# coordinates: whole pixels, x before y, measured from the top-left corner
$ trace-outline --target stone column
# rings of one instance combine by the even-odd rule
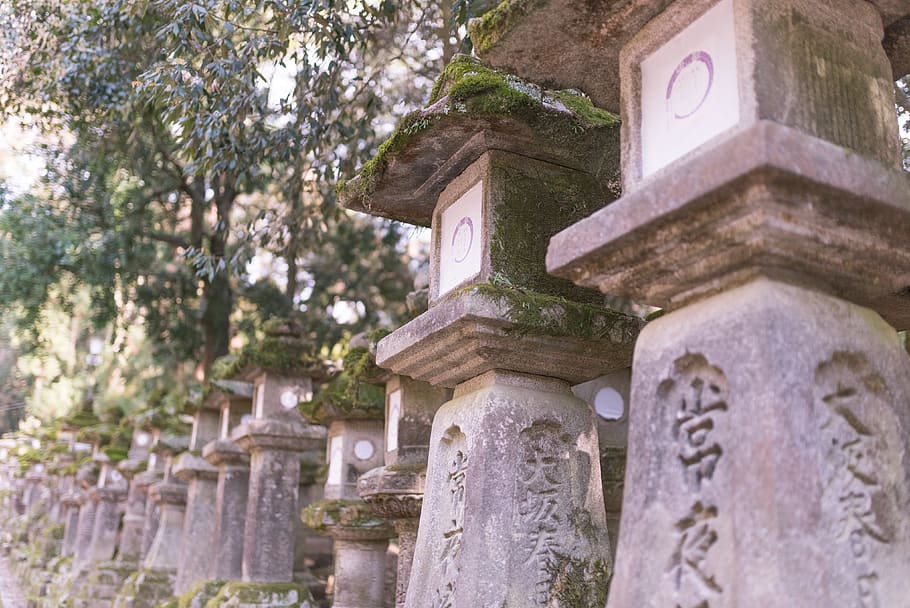
[[[148,485],[139,481],[140,471],[145,472],[154,435],[140,426],[136,426],[133,431],[131,445],[127,459],[119,463],[117,468],[127,481],[128,491],[119,546],[117,550],[117,561],[123,564],[137,565],[142,555],[143,533],[144,528]]]
[[[122,475],[108,462],[103,464],[102,479],[97,487],[92,489],[90,493],[92,499],[97,505],[92,533],[87,556],[89,561],[107,561],[112,559],[116,551],[121,518],[122,504],[127,496],[127,488]]]
[[[208,462],[218,470],[215,505],[213,538],[210,549],[212,555],[209,574],[210,578],[221,580],[240,580],[242,576],[242,564],[250,470],[249,463],[249,454],[245,452],[229,439],[222,438],[207,445],[204,450],[204,455]]]
[[[906,3],[799,0],[725,0],[670,3],[621,50],[625,197],[553,238],[547,267],[579,283],[670,310],[642,331],[634,358],[628,465],[616,575],[608,607],[675,606],[806,607],[902,605],[910,593],[910,531],[906,506],[910,497],[910,364],[886,318],[900,323],[893,295],[910,286],[910,189],[895,132],[892,67],[881,45],[884,25],[896,11],[910,15]]]
[[[218,469],[195,453],[201,453],[203,447],[218,436],[220,410],[204,403],[196,410],[190,444],[190,452],[182,453],[175,462],[174,474],[187,484],[187,499],[176,576],[174,595],[183,595],[196,583],[207,578],[211,567],[209,561],[212,557],[211,550],[214,531]]]
[[[92,493],[93,485],[88,485],[89,478],[84,478],[82,482],[83,491],[80,495],[80,506],[74,550],[74,564],[80,564],[88,561],[90,545],[93,532],[95,519],[98,503],[98,495]],[[93,475],[90,480],[97,480]]]
[[[405,377],[393,375],[386,384],[384,467],[373,469],[360,477],[358,484],[358,493],[369,505],[375,515],[393,524],[398,535],[398,550],[396,592],[396,608],[404,608],[413,558],[425,483],[431,426],[435,413],[442,404],[452,397],[449,390]]]
[[[65,513],[64,526],[65,524],[64,538],[62,548],[62,555],[67,556],[74,555],[77,543],[78,535],[79,514],[82,501],[80,490],[73,489],[61,498]]]
[[[599,295],[546,275],[544,261],[548,237],[617,196],[618,119],[572,91],[548,91],[465,57],[456,57],[441,78],[428,107],[405,121],[368,172],[346,183],[339,193],[342,205],[433,227],[428,311],[378,342],[377,364],[396,373],[454,389],[454,398],[439,409],[433,422],[422,512],[405,607],[447,606],[461,607],[595,606],[604,604],[613,567],[601,485],[596,421],[590,407],[571,393],[569,386],[630,365],[632,344],[643,322],[603,307]]]
[[[140,462],[130,459],[119,464],[118,468],[128,480],[129,486],[123,518],[123,526],[120,536],[120,541],[117,553],[117,560],[122,563],[138,564],[142,551],[142,537],[146,511],[147,485],[143,486],[139,481],[137,473]]]

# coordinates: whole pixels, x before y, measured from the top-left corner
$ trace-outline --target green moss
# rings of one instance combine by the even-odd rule
[[[218,360],[213,367],[212,377],[218,379],[233,379],[249,368],[257,367],[265,371],[288,376],[319,376],[324,374],[324,366],[315,349],[315,341],[304,339],[302,328],[296,322],[280,319],[271,319],[263,324],[264,337],[260,340],[246,345],[238,354]]]
[[[619,332],[638,332],[643,322],[635,317],[594,305],[574,302],[561,297],[538,293],[513,286],[490,283],[480,283],[467,286],[451,293],[446,300],[471,293],[477,295],[504,306],[511,325],[509,333],[520,335],[538,335],[558,337],[572,337],[586,339],[600,339],[612,336]]]
[[[80,428],[92,426],[97,424],[101,421],[99,417],[93,413],[81,411],[64,419],[64,423],[67,427],[74,428]]]
[[[127,459],[128,455],[128,447],[120,445],[110,445],[101,450],[104,455],[107,456],[112,463],[117,463]]]
[[[602,560],[589,561],[556,554],[553,559],[549,568],[553,580],[552,595],[558,600],[557,605],[569,608],[584,608],[605,606],[607,599],[611,574],[610,564]]]
[[[367,383],[345,371],[337,376],[317,393],[313,400],[299,404],[298,409],[307,420],[315,424],[324,424],[333,418],[362,419],[380,419],[384,417],[385,403],[385,388]]]
[[[392,157],[410,146],[415,137],[437,124],[454,116],[467,114],[485,117],[508,117],[524,121],[545,140],[565,142],[580,138],[588,130],[619,125],[618,117],[593,105],[589,98],[575,91],[552,91],[542,89],[517,77],[489,68],[477,59],[464,55],[456,55],[446,67],[433,86],[427,109],[406,115],[391,136],[379,147],[375,156],[362,167],[355,180],[349,182],[339,181],[336,189],[347,198],[359,200],[367,209],[369,196],[374,192]]]
[[[403,472],[418,473],[426,471],[427,465],[422,463],[420,464],[399,464],[389,465],[385,467],[386,470],[392,472]]]
[[[228,608],[238,606],[259,605],[271,608],[301,608],[310,604],[312,598],[308,590],[302,585],[295,583],[248,583],[232,581],[227,583],[220,589],[219,593],[206,604],[206,608]]]
[[[214,581],[201,581],[196,584],[188,591],[174,600],[174,608],[204,608],[212,598],[216,597],[226,582],[218,579]]]
[[[360,500],[323,500],[311,504],[301,511],[301,519],[305,525],[317,532],[325,533],[333,526],[368,528],[378,527],[386,525],[385,521],[376,517],[365,502]]]
[[[469,35],[476,51],[480,54],[488,51],[533,9],[542,4],[542,0],[505,0],[479,18],[472,21],[469,26]]]

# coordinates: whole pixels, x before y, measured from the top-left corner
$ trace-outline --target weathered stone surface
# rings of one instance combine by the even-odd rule
[[[894,331],[871,311],[809,290],[760,280],[658,319],[644,330],[636,348],[633,376],[628,475],[616,575],[610,597],[609,608],[706,603],[745,607],[900,606],[910,592],[907,563],[910,552],[910,521],[906,516],[910,495],[910,411],[904,406],[910,398],[910,363]]]
[[[581,181],[588,181],[605,197],[618,188],[618,125],[614,116],[593,107],[587,99],[571,91],[547,91],[509,75],[490,70],[475,60],[460,55],[447,67],[427,108],[406,118],[391,139],[380,148],[379,155],[364,167],[359,176],[340,187],[339,200],[347,208],[424,226],[428,226],[439,195],[455,178],[487,151],[497,150],[567,168]]]
[[[205,608],[314,608],[309,591],[302,585],[295,583],[268,583],[228,582],[222,587],[217,595],[208,602]]]
[[[385,447],[384,464],[389,465],[410,465],[425,466],[428,456],[428,447],[433,417],[440,406],[451,398],[451,391],[422,382],[406,376],[393,375],[386,384]]]
[[[178,561],[187,496],[187,486],[166,473],[165,480],[151,485],[149,489],[149,500],[155,503],[159,506],[160,517],[157,532],[148,553],[143,560],[143,569],[150,571],[168,571],[175,574]]]
[[[90,561],[103,562],[111,560],[116,552],[121,516],[121,504],[127,497],[126,487],[120,485],[108,487],[100,487],[93,490],[97,504],[94,525],[87,556]]]
[[[741,133],[727,138],[688,161],[678,173],[660,175],[641,188],[552,238],[546,262],[550,271],[587,286],[656,306],[676,308],[693,300],[746,282],[758,275],[813,282],[844,298],[873,306],[898,329],[910,328],[910,297],[888,297],[910,285],[910,251],[906,246],[906,235],[910,233],[910,179],[905,173],[852,153],[837,146],[771,122],[761,122]]]
[[[82,497],[77,527],[76,539],[74,549],[74,563],[81,564],[88,561],[92,535],[94,528],[95,517],[98,504],[98,500],[93,500],[89,493],[84,493]]]
[[[142,569],[129,577],[114,599],[113,608],[157,608],[160,603],[166,600],[173,594],[174,570]]]
[[[69,556],[74,555],[78,537],[79,512],[80,510],[81,499],[77,490],[73,490],[62,498],[62,503],[65,510],[65,531],[62,549],[63,556]]]
[[[243,580],[249,582],[288,582],[292,580],[294,556],[293,536],[298,515],[298,492],[299,456],[296,452],[270,449],[252,451],[251,466],[242,567]]]
[[[230,439],[242,449],[252,453],[258,450],[279,450],[301,452],[321,448],[327,434],[324,427],[309,425],[301,418],[296,418],[288,419],[255,419],[237,427],[232,431]]]
[[[449,298],[400,328],[379,342],[377,354],[378,365],[404,375],[436,385],[452,387],[466,380],[495,369],[548,376],[574,382],[582,382],[614,370],[629,367],[634,342],[643,321],[604,309],[591,314],[583,328],[591,334],[596,332],[603,337],[595,338],[558,334],[566,329],[556,323],[552,329],[536,329],[519,326],[507,300],[469,290]],[[555,307],[552,311],[555,317],[560,314]]]
[[[218,474],[214,512],[209,576],[215,579],[228,580],[239,580],[242,576],[242,560],[250,473],[249,462],[249,455],[228,439],[219,439],[206,445],[202,453],[211,465],[218,467]]]
[[[652,19],[671,4],[670,0],[606,0],[599,2],[566,2],[562,0],[505,0],[499,7],[469,25],[477,54],[492,65],[548,86],[579,89],[590,95],[597,106],[616,112],[620,106],[620,51]],[[891,43],[887,48],[895,79],[910,72],[906,18],[910,11],[903,0],[883,0],[873,3],[881,12]]]
[[[388,545],[388,537],[375,540],[349,540],[335,539],[335,560],[334,567],[336,583],[334,589],[333,608],[372,608],[383,605],[387,571],[386,560]]]
[[[432,215],[432,254],[430,258],[430,308],[454,290],[469,284],[496,281],[543,294],[564,297],[575,301],[599,303],[602,297],[547,274],[545,264],[546,242],[553,234],[590,214],[616,198],[618,191],[608,192],[592,176],[557,164],[535,160],[522,155],[491,149],[482,152],[477,160],[447,184],[436,200]]]
[[[140,561],[147,555],[157,533],[160,521],[160,505],[148,497],[149,489],[151,485],[161,480],[161,472],[152,470],[140,474],[135,477],[133,482],[136,486],[136,491],[143,496],[145,508],[145,512],[142,519],[142,532],[141,536],[139,557]]]
[[[214,531],[218,477],[219,471],[207,461],[189,452],[180,455],[174,465],[174,474],[187,483],[187,499],[179,550],[174,594],[181,595],[188,591],[196,582],[206,579],[210,574]],[[194,432],[194,437],[200,438],[204,435]],[[217,423],[211,431],[217,432]]]
[[[592,411],[559,380],[493,371],[456,388],[454,399],[440,409],[434,421],[425,496],[406,605],[410,608],[433,606],[487,606],[525,608],[536,606],[603,605],[612,568],[601,490],[596,428]]]

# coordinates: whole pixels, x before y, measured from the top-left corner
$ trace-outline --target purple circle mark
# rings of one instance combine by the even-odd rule
[[[673,94],[673,90],[677,80],[683,71],[692,64],[698,62],[704,64],[708,73],[708,82],[704,94],[694,109],[687,113],[682,115],[674,113],[675,119],[684,119],[689,117],[696,113],[702,106],[706,100],[713,86],[714,74],[714,65],[712,57],[706,51],[698,51],[690,54],[682,60],[675,70],[668,84],[666,96],[667,101],[671,100]]]
[[[463,217],[456,226],[453,235],[451,245],[454,249],[457,237],[459,236],[462,226],[466,226],[469,231],[468,245],[464,250],[463,256],[454,258],[454,263],[461,263],[466,259],[471,250],[473,242],[474,230],[473,223],[470,217]]]

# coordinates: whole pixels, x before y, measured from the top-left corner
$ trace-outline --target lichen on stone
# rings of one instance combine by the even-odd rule
[[[318,376],[324,374],[324,366],[315,349],[315,341],[305,339],[302,327],[296,322],[280,319],[271,319],[262,325],[263,337],[247,345],[238,353],[221,358],[213,364],[212,377],[216,379],[235,379],[241,376],[244,372],[254,368],[284,376]]]
[[[468,294],[474,294],[503,306],[510,325],[506,332],[515,335],[534,335],[558,337],[571,337],[591,340],[610,338],[618,342],[629,333],[637,334],[643,325],[641,319],[600,306],[572,301],[562,297],[538,293],[512,285],[491,282],[468,285],[449,294],[445,299],[452,299]]]
[[[301,511],[301,519],[306,526],[317,532],[326,533],[331,527],[338,526],[352,528],[372,528],[386,526],[386,522],[375,516],[366,502],[359,500],[322,500],[309,505]]]
[[[469,23],[469,35],[474,47],[479,54],[487,52],[501,40],[503,36],[509,32],[532,10],[543,4],[543,0],[504,0],[491,10]]]
[[[375,156],[362,167],[355,179],[348,182],[340,180],[337,189],[344,198],[360,201],[365,208],[369,208],[368,198],[375,190],[391,159],[410,146],[414,139],[438,124],[457,116],[497,117],[524,122],[543,140],[569,142],[581,137],[589,130],[617,126],[619,121],[618,117],[593,105],[590,99],[580,92],[571,90],[555,91],[548,90],[509,74],[490,68],[475,58],[464,55],[456,55],[435,82],[427,108],[406,115],[391,136],[379,147]]]
[[[304,586],[294,582],[282,583],[257,583],[232,581],[223,585],[216,596],[207,603],[206,608],[244,608],[258,606],[273,608],[308,608],[313,605],[310,593]]]

